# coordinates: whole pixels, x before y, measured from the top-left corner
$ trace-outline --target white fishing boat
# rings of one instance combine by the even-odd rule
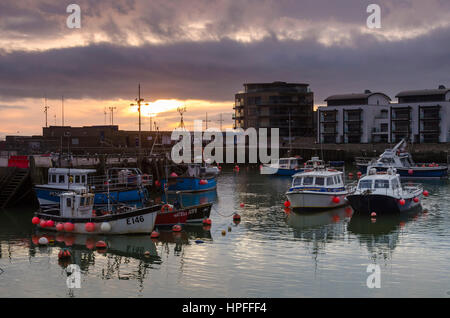
[[[287,191],[286,196],[287,196],[292,208],[306,210],[319,210],[330,209],[346,205],[347,204],[346,197],[349,193],[348,189],[344,186],[343,172],[333,169],[324,168],[322,169],[305,169],[305,171],[294,175],[291,188]]]
[[[139,208],[122,204],[113,206],[109,205],[103,209],[98,209],[94,210],[94,193],[68,191],[60,194],[60,204],[52,207],[40,208],[31,222],[41,228],[48,230],[53,230],[61,232],[65,232],[95,234],[127,234],[152,233],[157,215],[161,208],[160,204]]]
[[[400,183],[400,176],[395,168],[391,167],[384,171],[378,171],[375,167],[369,166],[367,175],[363,176],[353,190],[355,191],[346,197],[353,209],[357,212],[369,214],[373,212],[377,213],[382,213],[401,212],[409,210],[419,205],[421,197],[424,191],[422,185],[408,182],[407,186]]]

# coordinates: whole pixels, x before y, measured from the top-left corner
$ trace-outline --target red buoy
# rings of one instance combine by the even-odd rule
[[[340,198],[338,196],[334,196],[332,200],[333,202],[337,204],[338,203],[340,203]]]
[[[358,178],[359,178],[363,175],[362,174],[359,170],[357,173]]]
[[[34,224],[35,225],[40,224],[40,219],[37,217],[33,217],[32,220],[32,224]]]
[[[85,228],[87,232],[93,232],[95,229],[95,224],[93,222],[89,222],[85,224]]]
[[[174,172],[173,171],[170,175],[170,177],[178,177],[178,175]]]
[[[173,226],[172,229],[173,232],[180,232],[182,229],[181,225],[176,224],[176,225]]]
[[[353,177],[353,173],[350,172],[348,175],[348,176],[351,180]]]
[[[284,206],[287,208],[289,208],[291,204],[289,200],[287,200],[284,202]]]
[[[240,203],[240,207],[245,207],[245,204],[244,203]]]
[[[403,206],[404,204],[405,206],[406,201],[404,199],[400,199],[399,202],[399,204]]]
[[[151,234],[151,238],[158,238],[160,235],[161,234],[157,231],[153,231]]]
[[[425,197],[428,197],[429,193],[426,189],[425,191],[424,189],[423,194]]]
[[[234,168],[235,171],[238,172],[239,172],[239,168],[240,169],[238,165],[237,164]]]
[[[64,224],[62,223],[58,223],[56,226],[56,230],[59,231],[63,231],[64,229]]]
[[[161,185],[160,181],[158,180],[155,181],[155,186],[158,187],[162,186]]]
[[[66,222],[64,225],[64,230],[68,232],[72,232],[73,231],[75,227],[73,223],[69,222]]]
[[[201,179],[199,182],[200,185],[204,185],[208,184],[208,181],[205,179]]]
[[[333,218],[332,217],[334,223],[336,223],[340,221],[340,217],[338,215],[334,215]]]
[[[372,212],[371,215],[371,217],[376,217],[377,216],[376,212]]]
[[[409,169],[408,172],[409,175],[412,175],[414,171],[411,169]]]
[[[40,227],[45,228],[47,225],[47,221],[45,220],[41,220],[40,223]]]
[[[236,220],[240,220],[241,218],[239,214],[235,213],[233,216],[233,220],[236,221]]]
[[[203,224],[206,225],[211,225],[212,223],[211,219],[210,218],[207,218],[203,219]]]
[[[48,220],[46,223],[46,227],[54,227],[54,223],[55,224],[53,220]]]
[[[414,197],[413,200],[415,203],[419,202],[419,199],[416,197]]]

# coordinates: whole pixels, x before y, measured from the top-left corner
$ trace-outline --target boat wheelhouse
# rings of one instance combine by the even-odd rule
[[[357,186],[354,186],[353,193],[347,196],[347,199],[350,203],[353,209],[357,212],[368,214],[373,212],[377,213],[403,212],[420,205],[420,201],[423,191],[422,185],[409,183],[403,186],[400,181],[400,177],[395,168],[390,167],[385,171],[378,171],[376,167],[369,166],[367,175],[363,176],[358,182]]]
[[[336,208],[347,204],[345,197],[349,192],[344,184],[343,172],[333,169],[305,169],[305,171],[294,175],[291,188],[287,191],[286,195],[291,204],[294,209],[313,210],[319,210]]]
[[[277,161],[273,163],[269,164],[264,164],[261,168],[260,174],[271,174],[285,176],[291,176],[299,172],[303,171],[301,162],[302,158],[300,157],[291,157],[287,158],[281,158]]]

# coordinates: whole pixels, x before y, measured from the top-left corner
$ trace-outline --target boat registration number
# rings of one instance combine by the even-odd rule
[[[144,221],[144,217],[142,216],[136,216],[138,217],[127,218],[126,223],[127,221],[127,225],[130,225],[138,223],[143,223]]]

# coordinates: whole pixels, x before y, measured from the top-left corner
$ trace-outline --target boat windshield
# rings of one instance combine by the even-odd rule
[[[361,180],[359,183],[359,189],[371,189],[372,187],[372,180]]]
[[[333,177],[328,177],[327,180],[327,185],[334,185],[335,184],[334,179]]]
[[[389,180],[375,180],[375,188],[379,188],[388,189],[389,187]]]
[[[316,177],[315,180],[315,184],[319,186],[324,186],[325,182],[325,178],[321,177]]]
[[[304,178],[298,177],[296,178],[294,178],[293,182],[293,186],[300,186],[302,183],[302,179]]]
[[[303,185],[312,185],[313,183],[313,181],[314,177],[308,176],[309,177],[304,177],[303,181]]]
[[[393,164],[395,163],[393,158],[381,158],[380,161],[385,164]]]

